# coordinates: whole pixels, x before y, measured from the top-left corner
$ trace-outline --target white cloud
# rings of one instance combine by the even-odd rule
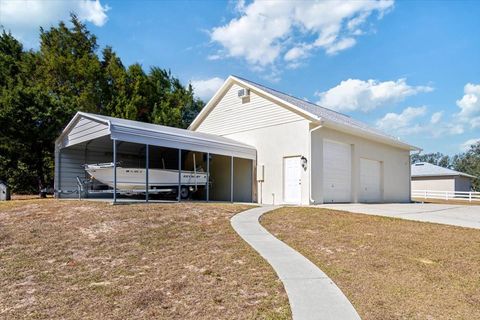
[[[207,56],[207,59],[213,61],[218,60],[222,58],[220,55],[212,54],[214,55],[211,55]]]
[[[444,111],[434,112],[428,119],[427,114],[427,109],[426,105],[421,107],[408,107],[400,113],[388,113],[376,122],[376,127],[379,129],[394,135],[404,136],[423,133],[426,134],[430,137],[436,138],[447,135],[456,135],[461,134],[465,131],[462,125],[448,121],[440,121]]]
[[[212,41],[221,45],[222,49],[216,55],[228,57],[244,58],[250,65],[263,68],[273,64],[283,57],[287,63],[299,64],[297,60],[306,58],[311,51],[317,48],[323,49],[327,54],[332,55],[355,45],[356,41],[354,37],[363,34],[362,27],[373,13],[377,13],[379,18],[394,6],[394,0],[375,0],[345,1],[341,2],[333,0],[317,1],[266,1],[256,0],[246,6],[244,1],[239,2],[236,8],[240,16],[231,20],[227,24],[212,29],[210,35]]]
[[[472,139],[470,139],[461,144],[460,149],[460,150],[465,152],[469,150],[471,146],[475,144],[480,141],[480,138]]]
[[[307,56],[308,52],[308,48],[304,46],[297,46],[299,47],[290,48],[292,49],[288,50],[284,57],[285,60],[288,61],[294,61]]]
[[[400,113],[389,113],[376,122],[376,127],[380,129],[390,133],[390,134],[403,136],[422,133],[428,137],[437,138],[441,138],[450,135],[459,135],[468,132],[479,131],[475,128],[480,128],[480,84],[467,83],[464,87],[464,96],[455,102],[460,110],[456,113],[447,113],[446,119],[444,119],[444,111],[438,111],[428,115],[426,107],[411,107],[407,108]],[[460,147],[463,151],[469,149],[470,145],[474,143],[480,139],[470,139],[461,144]]]
[[[439,123],[443,115],[443,112],[436,112],[432,114],[430,121],[431,124],[435,124]]]
[[[191,84],[194,90],[195,96],[196,96],[206,101],[209,100],[222,85],[224,83],[224,79],[217,77],[212,77],[214,78],[199,80],[195,80],[191,81]]]
[[[408,107],[400,113],[388,113],[382,118],[377,121],[376,126],[380,129],[386,131],[394,131],[398,133],[412,133],[412,130],[417,132],[418,127],[413,125],[412,122],[425,115],[427,111],[427,107],[424,106],[420,107]]]
[[[97,26],[103,26],[106,22],[108,18],[106,13],[110,8],[106,5],[102,5],[99,0],[71,0],[67,1],[55,0],[0,0],[0,24],[7,30],[11,31],[14,35],[22,40],[27,42],[27,45],[33,46],[37,43],[38,39],[39,26],[46,28],[59,22],[60,20],[67,21],[71,12],[75,13],[80,20],[90,22]]]
[[[480,117],[477,116],[470,120],[470,124],[472,128],[480,128]]]
[[[457,106],[460,108],[460,112],[456,114],[458,121],[468,124],[473,128],[480,128],[480,84],[476,85],[477,84],[467,83],[464,88],[464,94],[461,99],[456,101]]]
[[[348,37],[350,38],[344,38],[333,44],[326,49],[327,54],[328,54],[332,55],[349,48],[354,46],[356,44],[356,40],[354,38]]]
[[[443,127],[433,128],[437,133],[434,132],[434,136],[439,136],[444,133],[455,135],[461,134],[465,132],[463,125],[454,123],[445,123]]]
[[[422,92],[429,92],[434,89],[429,86],[412,86],[406,83],[406,79],[399,79],[395,81],[390,81],[380,82],[372,79],[365,81],[357,79],[349,79],[343,81],[338,85],[324,92],[317,92],[316,94],[320,99],[317,103],[323,106],[329,108],[339,111],[354,111],[359,110],[365,112],[390,104],[402,101],[409,96],[415,95]]]
[[[103,26],[106,22],[108,18],[106,14],[108,10],[108,6],[102,6],[99,0],[91,1],[85,1],[87,0],[78,2],[79,6],[78,13],[80,19],[88,21],[92,23],[97,26]]]

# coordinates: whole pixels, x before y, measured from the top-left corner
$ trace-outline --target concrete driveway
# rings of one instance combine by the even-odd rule
[[[438,204],[406,203],[380,204],[359,204],[330,204],[318,205],[317,207],[333,209],[365,214],[384,216],[419,221],[430,222],[450,225],[480,229],[480,206]]]

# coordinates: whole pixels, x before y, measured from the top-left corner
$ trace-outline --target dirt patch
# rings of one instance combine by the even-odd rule
[[[200,204],[196,203],[133,205],[112,206],[106,203],[47,200],[15,200],[0,206],[0,314],[1,318],[121,319],[157,318],[166,319],[285,319],[290,317],[288,301],[282,285],[269,265],[250,248],[230,227],[229,217],[247,207],[227,204]]]
[[[464,205],[471,206],[480,206],[480,201],[476,200],[474,200],[470,202],[467,200],[458,200],[452,199],[448,200],[436,199],[413,198],[412,197],[412,201],[416,202],[444,204]]]
[[[480,319],[480,230],[403,220],[391,218],[377,217],[316,208],[283,208],[267,214],[260,221],[272,233],[303,254],[327,273],[346,295],[353,304],[363,319]]]

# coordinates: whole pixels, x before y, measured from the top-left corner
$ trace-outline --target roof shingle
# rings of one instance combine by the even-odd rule
[[[307,112],[323,119],[329,120],[333,122],[362,130],[372,134],[381,136],[388,139],[401,142],[401,140],[380,130],[373,128],[367,124],[354,119],[349,116],[332,110],[302,99],[292,96],[246,79],[237,76],[233,76],[250,85],[268,93]]]
[[[414,177],[442,176],[463,176],[472,178],[476,177],[465,173],[464,173],[450,169],[435,165],[425,162],[418,162],[411,165],[411,176]]]

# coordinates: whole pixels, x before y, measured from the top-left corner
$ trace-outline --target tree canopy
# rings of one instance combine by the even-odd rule
[[[171,126],[186,128],[205,104],[195,97],[191,85],[184,85],[168,70],[153,66],[148,72],[138,63],[126,67],[111,46],[102,49],[100,53],[96,38],[76,16],[72,15],[69,25],[63,22],[47,30],[40,29],[40,50],[25,50],[21,42],[4,30],[0,36],[0,180],[6,180],[13,192],[24,193],[31,193],[48,186],[53,186],[54,158],[54,141],[64,127],[77,111],[82,111]]]

